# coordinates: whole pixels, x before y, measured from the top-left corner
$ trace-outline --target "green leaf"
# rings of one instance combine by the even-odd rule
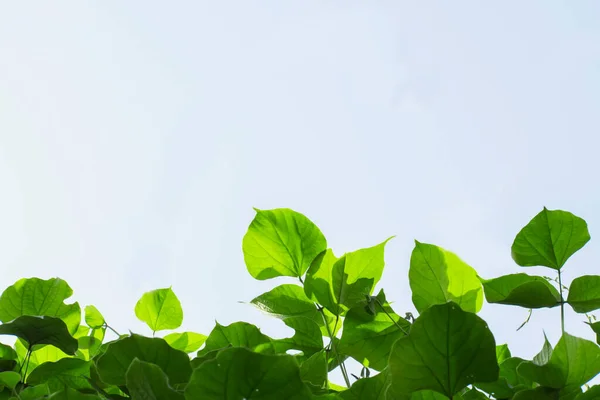
[[[104,382],[112,385],[121,386],[126,385],[126,375],[127,369],[133,360],[137,358],[141,361],[149,362],[155,364],[162,369],[169,379],[171,385],[188,382],[191,372],[190,360],[187,354],[183,352],[172,348],[164,339],[158,338],[149,338],[134,334],[130,336],[120,339],[109,344],[106,352],[99,357],[96,363],[100,379]]]
[[[391,237],[375,246],[347,253],[338,260],[329,249],[317,257],[308,270],[304,286],[307,296],[312,300],[320,304],[336,315],[342,315],[357,304],[363,301],[366,295],[371,295],[375,286],[382,276],[384,265],[384,252],[385,246]]]
[[[338,397],[342,400],[386,400],[386,394],[387,390],[390,385],[390,382],[387,370],[372,377],[360,379],[353,384],[351,388],[340,393]],[[410,397],[405,398],[409,399]]]
[[[302,381],[307,382],[317,387],[322,388],[326,385],[328,377],[327,355],[324,349],[321,349],[320,351],[314,354],[300,364],[300,374]]]
[[[596,334],[596,343],[600,344],[600,322],[596,322],[592,323],[586,322],[586,324],[588,324]]]
[[[221,325],[217,322],[215,327],[209,335],[205,343],[205,347],[197,353],[198,357],[202,357],[215,350],[231,347],[244,347],[256,352],[274,353],[274,347],[271,338],[265,335],[255,326],[251,324],[243,322],[236,322],[226,326]]]
[[[481,392],[473,388],[463,394],[462,397],[463,400],[489,400],[488,396]]]
[[[249,272],[255,279],[264,280],[281,276],[302,277],[312,261],[316,256],[327,248],[326,239],[317,226],[304,215],[289,209],[282,208],[270,210],[256,210],[257,213],[243,239],[242,245],[245,263]]]
[[[375,313],[374,315],[366,311],[364,305],[359,305],[351,309],[344,320],[344,325],[340,344],[338,348],[341,353],[348,355],[369,368],[381,371],[387,366],[388,360],[393,344],[410,330],[410,323],[395,313],[387,301],[382,289],[376,298]],[[383,313],[381,305],[385,311]]]
[[[44,395],[45,396],[49,395],[50,392],[47,385],[39,385],[35,386],[30,386],[22,390],[19,394],[20,400],[34,400],[45,399]]]
[[[570,285],[567,301],[576,312],[581,313],[585,313],[600,309],[600,276],[592,275],[586,275],[575,278]]]
[[[57,400],[101,400],[102,398],[94,394],[85,394],[71,388],[66,388],[59,392],[54,393],[48,397],[48,399]]]
[[[289,338],[272,340],[273,345],[276,353],[284,353],[288,350],[293,349],[302,351],[307,358],[319,351],[323,348],[323,337],[317,324],[310,319],[303,317],[291,317],[284,320],[284,323],[295,331],[295,334]]]
[[[511,353],[507,344],[503,344],[501,345],[497,345],[496,348],[496,357],[499,364],[503,361],[511,357]]]
[[[64,358],[69,357],[69,355],[54,346],[42,345],[37,345],[33,347],[33,350],[27,359],[25,364],[25,358],[27,357],[29,345],[22,339],[19,338],[15,343],[15,347],[18,357],[18,363],[21,365],[27,364],[27,368],[23,374],[26,378],[37,366],[47,362],[54,362]]]
[[[60,319],[46,316],[40,317],[24,315],[19,317],[11,322],[0,325],[0,335],[11,335],[16,336],[24,340],[31,346],[49,344],[54,346],[68,354],[73,355],[77,351],[78,345],[77,340],[70,335],[64,322]]]
[[[210,400],[238,400],[244,398],[248,399],[277,400],[285,399],[294,400],[307,400],[312,398],[311,392],[301,379],[298,364],[291,355],[271,355],[255,353],[245,348],[229,348],[219,352],[215,359],[207,361],[195,369],[188,385],[185,390],[185,398],[189,400],[201,399]]]
[[[3,360],[14,360],[18,357],[15,351],[12,347],[5,344],[0,343],[0,359]]]
[[[496,359],[495,340],[486,323],[475,314],[463,311],[455,302],[432,306],[423,312],[415,321],[408,336],[399,339],[393,347],[389,360],[390,371],[393,375],[392,384],[396,393],[407,394],[421,390],[431,390],[452,397],[469,384],[477,382],[495,382],[499,376],[499,369]]]
[[[511,305],[515,305],[531,309],[547,307],[551,308],[560,304],[560,295],[556,288],[548,282],[545,278],[537,276],[532,276],[522,273],[503,276],[489,280],[481,279],[484,289],[486,300],[490,303],[495,303]]]
[[[541,351],[533,358],[532,362],[537,365],[543,365],[549,362],[551,358],[553,352],[553,348],[547,337],[545,333],[544,334],[544,344]]]
[[[492,394],[497,398],[501,399],[510,398],[517,392],[521,390],[533,388],[533,382],[532,381],[521,376],[517,372],[518,366],[526,360],[515,357],[511,357],[502,361],[499,366],[500,368],[499,378],[496,382],[480,383],[475,383],[476,386],[488,393]]]
[[[282,284],[263,294],[252,300],[251,303],[261,310],[273,316],[284,320],[290,317],[305,317],[314,321],[321,329],[324,335],[327,335],[327,329],[324,322],[323,317],[316,307],[315,303],[308,298],[302,287],[294,284]],[[336,319],[327,311],[326,318],[332,329],[335,320]]]
[[[146,323],[154,332],[163,330],[176,329],[181,326],[183,319],[183,311],[179,300],[171,288],[166,288],[162,289],[158,289],[145,293],[137,303],[135,307],[135,313],[138,319]]]
[[[475,270],[453,253],[435,245],[422,243],[415,241],[415,247],[410,258],[409,283],[413,293],[412,300],[417,310],[421,313],[431,306],[452,301],[458,304],[463,310],[476,313],[481,309],[483,302],[483,295],[482,286]]]
[[[596,385],[591,387],[583,393],[576,397],[576,400],[596,400],[600,398],[600,385]]]
[[[176,392],[169,384],[168,378],[162,370],[157,365],[150,363],[141,361],[135,358],[130,365],[126,373],[126,380],[127,388],[133,400],[184,400],[183,394]]]
[[[581,393],[581,387],[572,387],[561,390],[545,387],[537,387],[534,389],[524,390],[517,392],[513,399],[514,400],[575,400]]]
[[[4,372],[0,372],[0,385],[10,388],[11,390],[14,389],[21,380],[21,376],[19,373],[12,371],[2,371]]]
[[[47,280],[36,278],[21,279],[4,291],[0,297],[0,321],[5,322],[9,322],[21,316],[46,316],[59,318],[63,320],[67,326],[70,333],[73,334],[76,332],[81,320],[81,310],[79,304],[76,302],[72,304],[65,304],[64,301],[72,295],[73,291],[64,280],[58,278],[54,278]]]
[[[590,240],[586,221],[569,212],[558,210],[549,210],[545,208],[533,218],[517,235],[512,246],[512,258],[519,265],[524,267],[533,266],[545,266],[553,269],[560,270],[567,260]]]
[[[85,322],[90,328],[97,329],[101,328],[105,325],[105,321],[103,316],[96,307],[92,305],[87,305],[84,310],[85,314]]]
[[[198,333],[192,332],[184,332],[182,333],[172,333],[164,337],[165,341],[175,349],[180,350],[186,353],[191,353],[196,351],[206,342],[207,336]]]
[[[75,358],[63,358],[55,362],[46,362],[36,367],[28,376],[27,381],[28,385],[38,385],[46,383],[51,392],[58,391],[65,387],[69,387],[74,389],[81,390],[86,389],[91,391],[92,387],[86,377],[90,377],[90,372],[91,362]]]
[[[533,362],[527,362],[521,363],[517,370],[518,374],[543,386],[559,389],[571,386],[581,386],[600,373],[600,349],[595,343],[564,333],[553,351],[549,361],[543,365],[538,365]]]

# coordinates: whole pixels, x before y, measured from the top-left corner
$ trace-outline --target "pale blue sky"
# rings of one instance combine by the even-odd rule
[[[509,248],[518,230],[543,207],[567,209],[587,219],[593,239],[565,268],[567,281],[580,274],[600,274],[600,243],[594,240],[600,225],[598,134],[600,126],[600,4],[595,1],[412,2],[404,1],[311,1],[143,1],[102,1],[5,2],[0,7],[0,259],[3,288],[21,277],[61,277],[71,284],[80,303],[96,305],[117,329],[149,333],[132,313],[136,300],[147,290],[172,285],[184,305],[184,328],[208,334],[216,319],[225,324],[239,319],[255,323],[274,336],[289,334],[287,328],[237,301],[247,301],[283,281],[255,282],[245,270],[240,242],[254,214],[253,208],[289,207],[304,213],[322,228],[336,254],[372,245],[395,234],[387,249],[387,267],[382,283],[398,312],[413,311],[407,281],[408,263],[414,238],[453,250],[486,278],[521,271],[512,261]],[[541,347],[544,328],[554,344],[559,336],[558,309],[538,312],[520,333],[514,332],[528,312],[510,307],[486,305],[481,315],[490,323],[499,343],[509,342],[514,354],[528,358]],[[567,331],[593,339],[581,318],[568,310]],[[523,272],[549,274],[549,270],[534,267]]]

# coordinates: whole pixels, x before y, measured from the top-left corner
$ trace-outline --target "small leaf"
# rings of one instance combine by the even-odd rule
[[[138,319],[146,323],[153,332],[171,329],[176,329],[180,327],[183,321],[183,311],[179,300],[171,288],[166,288],[162,289],[158,289],[145,293],[138,302],[135,307],[135,313]]]
[[[182,351],[186,353],[191,353],[196,351],[206,342],[207,336],[198,333],[192,332],[185,332],[181,333],[172,333],[164,337],[165,341],[172,347],[178,350]]]
[[[503,344],[501,345],[497,345],[496,348],[496,354],[497,360],[499,364],[505,360],[511,357],[511,353],[507,344]]]
[[[289,209],[282,208],[270,210],[256,210],[257,213],[243,239],[243,250],[244,258],[248,271],[255,279],[264,280],[282,276],[300,277],[304,275],[313,259],[327,247],[326,239],[317,226],[304,215]]]
[[[556,288],[549,283],[545,278],[537,276],[532,276],[522,273],[512,274],[488,280],[482,279],[486,300],[490,303],[495,303],[511,305],[515,305],[531,309],[547,307],[551,308],[560,304],[560,295]]]
[[[85,322],[90,328],[97,329],[101,328],[105,325],[105,321],[102,315],[96,307],[92,305],[85,306]]]
[[[69,286],[64,280],[57,278],[47,280],[43,280],[38,278],[31,278],[29,279],[22,279],[6,289],[0,297],[0,321],[5,322],[9,322],[21,316],[44,316],[60,318],[65,322],[71,335],[76,332],[81,320],[81,310],[78,303],[66,304],[63,301],[72,296],[73,292]]]
[[[164,339],[158,338],[149,338],[134,334],[113,342],[109,344],[106,352],[99,357],[96,363],[100,379],[104,382],[112,385],[121,386],[126,385],[126,375],[127,369],[133,360],[137,358],[141,361],[149,362],[155,364],[162,369],[169,379],[171,385],[188,382],[191,372],[190,360],[187,354],[183,352],[172,348]]]
[[[415,241],[415,247],[411,256],[409,274],[409,282],[413,293],[412,300],[417,310],[421,313],[432,305],[443,304],[449,301],[457,303],[463,310],[476,313],[481,309],[483,302],[483,295],[482,286],[474,269],[468,265],[453,253],[435,245],[422,243]]]
[[[393,344],[410,330],[410,323],[395,313],[387,301],[382,289],[376,298],[378,302],[374,309],[376,313],[373,315],[366,311],[362,305],[352,308],[347,314],[344,320],[344,326],[339,347],[340,352],[350,356],[367,367],[381,371],[387,366],[389,357]]]
[[[271,355],[255,353],[245,348],[230,348],[220,351],[214,359],[205,362],[195,369],[185,391],[185,398],[189,400],[202,399],[208,400],[237,399],[243,399],[280,400],[284,399],[295,400],[308,400],[312,398],[311,392],[301,379],[298,364],[292,356],[286,355]]]
[[[11,335],[16,336],[24,340],[31,346],[46,344],[52,345],[70,355],[74,355],[78,347],[78,342],[70,335],[66,325],[61,319],[46,316],[38,317],[25,315],[19,317],[11,322],[0,325],[0,335]]]
[[[415,321],[408,336],[402,337],[394,344],[389,360],[390,371],[393,377],[392,384],[395,393],[406,394],[421,390],[432,390],[451,397],[468,385],[477,382],[495,382],[499,376],[499,369],[496,359],[495,340],[486,323],[475,314],[463,311],[454,301],[432,306],[423,312]]]
[[[551,358],[553,352],[553,348],[547,337],[545,333],[544,334],[544,344],[541,351],[537,354],[533,358],[532,362],[537,365],[543,365],[549,362]]]
[[[512,257],[517,264],[524,267],[535,266],[545,266],[553,269],[560,270],[568,259],[585,245],[590,239],[586,221],[569,212],[558,210],[549,210],[545,208],[533,218],[517,235],[512,246]]]
[[[5,372],[0,372],[0,385],[5,386],[11,389],[11,390],[14,389],[21,380],[21,376],[19,373],[12,371],[3,371]]]
[[[141,361],[135,358],[131,363],[126,373],[126,384],[129,391],[130,395],[133,400],[184,400],[183,394],[176,392],[169,384],[168,378],[158,365]]]
[[[594,377],[600,372],[600,348],[593,342],[564,333],[559,341],[548,362],[541,365],[537,365],[533,362],[527,362],[521,363],[517,370],[518,374],[530,380],[550,388],[561,389],[570,386],[582,386]]]
[[[567,301],[576,312],[581,313],[585,313],[600,309],[600,276],[592,275],[585,275],[575,278],[572,282],[569,289],[569,292]]]
[[[5,344],[0,343],[0,359],[3,360],[14,360],[18,357],[15,351],[12,347]]]

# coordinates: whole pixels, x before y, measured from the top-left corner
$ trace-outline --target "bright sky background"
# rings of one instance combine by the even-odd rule
[[[135,317],[133,307],[144,291],[172,285],[184,308],[184,329],[208,334],[216,321],[225,324],[240,320],[256,323],[268,334],[283,337],[290,331],[280,323],[237,301],[247,301],[285,280],[255,282],[245,270],[240,242],[257,208],[290,207],[305,214],[321,228],[336,254],[373,245],[394,234],[398,236],[388,244],[382,284],[399,313],[413,310],[406,276],[414,239],[441,246],[458,254],[485,278],[519,272],[553,274],[548,268],[519,269],[510,257],[510,246],[519,229],[544,207],[568,210],[588,220],[592,241],[566,265],[565,278],[600,273],[600,242],[594,240],[600,228],[599,152],[600,111],[600,2],[544,0],[491,2],[353,1],[143,1],[64,1],[44,2],[4,2],[0,7],[0,260],[3,288],[22,277],[60,277],[68,281],[81,305],[95,304],[117,330],[150,333]],[[542,347],[544,329],[553,344],[559,339],[559,309],[535,312],[529,325],[515,333],[528,311],[505,306],[485,305],[480,315],[489,322],[499,344],[508,342],[516,356],[530,357]],[[567,331],[594,340],[592,332],[569,307]]]

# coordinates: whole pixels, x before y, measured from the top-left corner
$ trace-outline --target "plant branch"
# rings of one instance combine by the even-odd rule
[[[382,310],[394,324],[398,327],[400,331],[406,335],[408,335],[408,332],[396,321],[393,318],[387,311],[378,299],[376,297],[376,301]]]
[[[332,351],[333,351],[339,365],[346,384],[349,389],[351,384],[343,361],[341,359],[337,350],[334,340],[334,336],[330,328],[324,312],[324,308],[319,305],[317,305],[318,310],[321,314],[329,336],[330,340],[330,344]],[[337,324],[339,320],[339,316],[336,316],[336,321],[334,325],[334,331],[337,327]]]
[[[561,313],[561,327],[563,335],[565,333],[564,312],[564,305],[563,288],[560,268],[558,271],[558,280],[560,293],[560,297],[561,305],[560,303]]]

